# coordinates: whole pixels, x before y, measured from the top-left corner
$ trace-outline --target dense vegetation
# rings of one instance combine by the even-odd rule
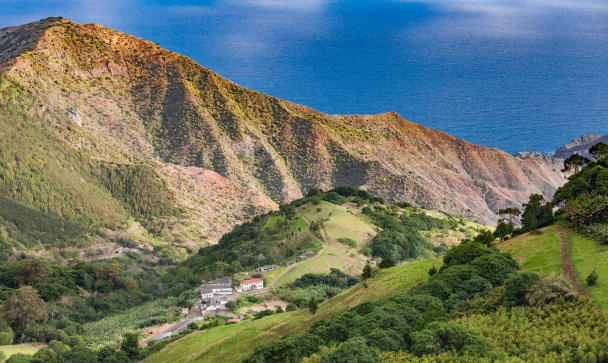
[[[353,308],[334,315],[331,319],[319,321],[303,334],[290,336],[259,346],[245,362],[379,362],[383,359],[392,362],[453,362],[529,361],[533,358],[548,362],[563,357],[571,361],[600,361],[608,357],[607,334],[602,327],[608,320],[608,314],[589,298],[577,298],[569,284],[559,277],[542,278],[534,273],[518,273],[519,265],[509,254],[472,242],[453,248],[446,253],[444,266],[426,282],[401,295],[375,302],[365,302]]]
[[[608,218],[608,158],[599,153],[600,158],[594,161],[590,161],[576,173],[569,177],[569,181],[555,193],[554,205],[562,207],[560,211],[566,219],[582,232],[604,243],[608,243],[608,230],[606,227],[606,222]]]
[[[159,321],[167,322],[175,318],[180,304],[191,304],[190,297],[185,295],[161,305],[173,308],[163,310],[154,304],[144,309],[150,313],[138,313],[141,309],[130,312],[130,309],[164,296],[164,292],[158,286],[159,269],[142,262],[139,266],[136,261],[115,260],[91,263],[81,262],[69,267],[48,264],[39,258],[0,265],[0,325],[2,330],[9,335],[0,344],[9,344],[13,342],[33,342],[46,343],[52,340],[61,341],[71,346],[80,345],[97,345],[107,340],[110,335],[115,337],[110,339],[116,343],[122,332],[136,330]],[[114,328],[104,330],[96,327],[108,325],[112,320],[105,320],[100,324],[96,323],[103,319],[128,311],[127,315],[120,318],[122,330],[108,332]]]
[[[321,302],[336,295],[355,285],[361,281],[361,279],[346,274],[338,269],[331,268],[329,274],[316,274],[308,273],[297,279],[293,283],[288,286],[277,289],[276,294],[285,298],[299,308],[306,308],[310,300],[314,298],[316,302]]]
[[[378,206],[373,207],[363,207],[363,214],[369,216],[374,224],[383,229],[373,238],[372,249],[373,257],[384,258],[389,258],[397,262],[405,260],[414,260],[418,258],[429,258],[442,253],[448,248],[445,244],[436,247],[423,238],[420,232],[430,230],[434,228],[447,229],[456,229],[459,223],[453,220],[432,218],[423,214],[404,215],[398,216],[396,205],[385,208]]]

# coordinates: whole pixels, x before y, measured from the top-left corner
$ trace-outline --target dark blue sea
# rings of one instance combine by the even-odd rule
[[[513,0],[424,1],[374,0],[367,1],[293,0],[217,0],[213,1],[123,0],[1,0],[0,28],[61,15],[81,23],[97,23],[159,43],[163,47],[189,56],[204,66],[248,88],[312,107],[329,114],[369,114],[395,111],[411,121],[440,130],[474,143],[499,148],[508,152],[533,151],[550,152],[584,133],[608,134],[608,1],[537,0],[533,1]]]

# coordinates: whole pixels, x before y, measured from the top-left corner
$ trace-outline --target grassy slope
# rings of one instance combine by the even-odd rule
[[[27,344],[19,344],[17,345],[0,346],[0,351],[2,351],[5,355],[7,359],[12,355],[18,353],[33,355],[41,348]]]
[[[558,275],[562,275],[560,252],[560,242],[555,232],[555,226],[543,228],[544,233],[540,235],[525,234],[497,245],[501,249],[510,253],[520,262],[523,271],[531,271],[544,276],[553,272]],[[572,254],[573,262],[579,276],[581,285],[586,285],[585,278],[596,268],[600,277],[594,286],[588,287],[592,295],[603,307],[608,308],[608,254],[607,247],[594,240],[567,229],[566,235],[569,240]]]
[[[581,284],[586,285],[585,279],[595,268],[600,276],[595,285],[589,287],[591,294],[603,307],[608,308],[608,252],[606,252],[607,247],[594,240],[569,230],[566,235],[570,242],[572,254],[573,262],[580,279],[582,279]]]
[[[306,310],[280,314],[240,324],[219,327],[193,334],[171,345],[165,350],[150,357],[144,362],[148,363],[175,362],[236,362],[251,354],[258,345],[280,337],[286,334],[295,334],[302,333],[316,321],[329,318],[336,312],[355,306],[366,300],[377,300],[399,294],[424,281],[428,278],[428,271],[433,264],[440,266],[441,260],[434,262],[426,260],[419,261],[382,271],[379,275],[369,281],[367,290],[361,283],[320,305],[317,314],[312,315]]]
[[[556,234],[553,225],[542,229],[544,233],[540,235],[532,235],[528,233],[516,237],[497,245],[500,249],[510,253],[521,265],[523,271],[529,271],[537,273],[541,275],[547,275],[553,272],[559,275],[563,275],[560,265],[560,242]]]
[[[356,207],[350,205],[339,206],[326,202],[316,205],[308,204],[298,210],[307,219],[313,222],[319,219],[330,219],[324,223],[323,235],[326,247],[323,253],[319,256],[300,263],[294,266],[277,282],[276,286],[281,286],[292,282],[306,273],[329,273],[331,267],[336,269],[360,272],[367,258],[359,252],[360,248],[370,241],[376,233],[372,225],[364,221]],[[357,248],[351,248],[345,244],[338,241],[339,238],[349,238],[357,242]],[[353,210],[355,214],[348,212]]]

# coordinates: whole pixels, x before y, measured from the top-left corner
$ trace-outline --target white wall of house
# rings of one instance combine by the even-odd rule
[[[251,283],[241,284],[243,291],[249,291],[255,289],[262,289],[263,287],[263,281],[259,281],[261,282],[257,282]]]

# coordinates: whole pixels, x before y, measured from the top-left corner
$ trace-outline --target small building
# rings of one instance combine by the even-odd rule
[[[204,288],[209,288],[211,289],[213,293],[219,293],[232,294],[232,287],[230,281],[228,277],[224,278],[219,278],[213,281],[207,283],[202,287]]]
[[[264,283],[262,279],[252,279],[250,280],[246,280],[241,282],[240,285],[243,291],[248,291],[252,290],[263,289],[264,285]]]
[[[254,271],[258,273],[262,273],[270,271],[274,269],[275,267],[271,265],[266,265],[268,266],[263,266],[256,269]]]
[[[240,319],[229,319],[228,318],[227,323],[235,322],[236,323],[240,323]]]
[[[200,289],[202,299],[204,300],[213,298],[214,296],[213,289],[204,287]]]
[[[303,259],[310,258],[313,254],[314,256],[314,252],[312,251],[308,251],[298,256],[298,260]]]
[[[235,286],[235,288],[236,292],[241,293],[243,291],[241,286],[239,285],[240,286]]]
[[[189,308],[182,308],[181,314],[184,315],[188,315],[189,311]]]

